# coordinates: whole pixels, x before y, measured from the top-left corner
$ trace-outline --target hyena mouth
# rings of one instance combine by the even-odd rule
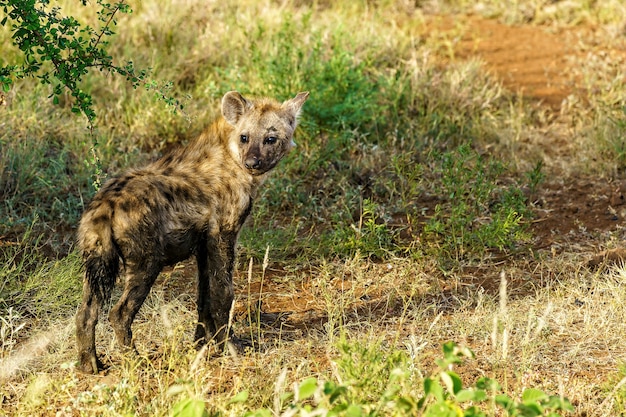
[[[266,167],[254,168],[246,167],[246,168],[251,175],[255,176],[259,176],[264,174],[271,170],[271,167]]]
[[[250,174],[254,176],[262,175],[271,170],[277,163],[267,162],[263,161],[255,157],[249,157],[244,161],[244,165]]]

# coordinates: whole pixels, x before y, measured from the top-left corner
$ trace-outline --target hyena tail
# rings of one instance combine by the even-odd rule
[[[88,216],[82,220],[79,229],[79,244],[83,252],[83,257],[85,264],[85,283],[88,287],[90,293],[101,303],[105,303],[110,299],[120,268],[120,253],[112,233],[110,216],[99,216]],[[94,219],[98,219],[97,223]]]

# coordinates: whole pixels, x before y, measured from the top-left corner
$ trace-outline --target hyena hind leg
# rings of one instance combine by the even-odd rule
[[[114,330],[118,343],[124,347],[133,348],[132,333],[131,327],[135,317],[149,293],[152,286],[156,280],[161,269],[160,267],[147,268],[148,272],[137,272],[137,268],[133,268],[127,265],[127,271],[125,284],[123,292],[119,300],[109,313],[109,320]]]
[[[88,373],[97,373],[100,364],[96,356],[95,337],[95,330],[98,320],[98,316],[102,306],[102,300],[92,292],[91,288],[86,279],[83,286],[83,298],[78,310],[75,318],[77,331],[76,334],[79,359],[78,367],[81,372]]]

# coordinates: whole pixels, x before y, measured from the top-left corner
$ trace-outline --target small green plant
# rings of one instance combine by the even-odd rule
[[[204,401],[201,400],[194,396],[190,391],[189,384],[183,383],[179,383],[170,387],[167,392],[168,396],[178,396],[182,397],[173,405],[170,415],[172,417],[208,417],[209,415],[206,409]],[[237,401],[237,397],[231,401],[231,403]],[[240,392],[240,397],[244,396]]]
[[[510,416],[529,417],[544,416],[555,417],[560,415],[556,411],[572,412],[574,408],[568,400],[559,396],[549,395],[540,390],[533,388],[526,389],[522,394],[521,401],[516,401],[506,394],[500,393],[501,387],[495,380],[482,376],[473,386],[464,388],[461,378],[453,369],[454,365],[461,364],[464,358],[473,358],[474,354],[470,349],[462,347],[453,342],[448,342],[443,345],[443,358],[436,361],[437,368],[429,377],[425,378],[423,383],[424,395],[417,403],[417,408],[424,411],[421,415],[434,417],[455,416],[474,417],[496,415],[496,409],[501,408]],[[486,413],[485,408],[491,412]]]
[[[243,415],[250,417],[262,417],[274,415],[305,416],[311,415],[356,417],[361,416],[388,416],[459,417],[483,417],[499,415],[503,412],[509,417],[557,417],[575,410],[567,399],[549,394],[534,388],[525,389],[519,401],[501,392],[501,387],[495,380],[483,377],[471,386],[464,386],[462,379],[453,369],[467,358],[473,358],[473,352],[452,342],[443,344],[442,358],[436,360],[436,368],[422,380],[422,390],[416,393],[416,375],[409,370],[410,360],[398,350],[391,355],[385,355],[380,345],[365,346],[358,343],[350,344],[343,341],[340,347],[341,356],[337,363],[342,382],[324,381],[317,378],[307,378],[295,385],[293,391],[279,393],[273,410],[263,408],[249,411]],[[248,392],[241,392],[230,402],[245,403]],[[201,416],[199,409],[195,414],[185,414],[189,416]]]
[[[524,216],[529,214],[523,193],[517,185],[503,186],[499,184],[499,179],[505,168],[500,162],[480,155],[471,149],[469,145],[463,145],[454,150],[435,156],[438,165],[433,169],[440,176],[441,190],[436,190],[443,195],[444,203],[438,204],[433,215],[426,225],[423,234],[424,240],[451,259],[459,259],[482,255],[490,248],[501,250],[511,248],[517,243],[526,239]]]
[[[537,191],[538,187],[545,179],[545,174],[543,171],[543,160],[539,160],[536,164],[534,168],[525,175],[527,180],[530,193],[533,194]]]
[[[391,253],[397,248],[394,239],[394,233],[387,225],[382,212],[382,207],[369,199],[364,199],[362,202],[358,223],[340,227],[334,231],[333,237],[334,241],[333,247],[337,253],[352,256],[356,256],[373,257],[379,259],[383,259]]]
[[[416,161],[414,155],[410,153],[400,153],[392,158],[392,183],[385,187],[391,191],[390,199],[394,199],[397,196],[401,205],[398,209],[409,210],[413,209],[421,194],[423,185],[422,181],[424,174],[424,166]]]

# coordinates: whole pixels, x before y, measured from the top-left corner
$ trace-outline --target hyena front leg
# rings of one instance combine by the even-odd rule
[[[95,339],[95,330],[98,319],[99,312],[102,306],[102,302],[92,290],[86,277],[83,286],[83,299],[75,318],[77,331],[76,335],[79,355],[79,362],[78,364],[79,370],[85,373],[98,373],[98,362],[96,354]]]
[[[209,237],[199,249],[197,254],[198,264],[198,324],[195,335],[196,342],[201,345],[214,338],[218,344],[222,345],[229,339],[229,320],[230,312],[234,298],[234,293],[232,277],[234,264],[237,233],[225,233],[217,237]]]
[[[147,266],[136,264],[126,263],[126,279],[123,292],[118,302],[111,310],[109,314],[109,319],[115,332],[118,343],[124,347],[133,347],[131,326],[133,321],[162,269],[160,265],[151,265]]]
[[[210,276],[213,272],[213,266],[215,263],[214,254],[210,255],[214,258],[209,261],[209,249],[207,240],[205,239],[199,242],[197,249],[196,257],[198,273],[197,302],[198,318],[198,322],[195,333],[194,339],[198,346],[203,345],[213,338],[217,330],[211,316],[211,301],[209,289]],[[212,245],[210,250],[214,251],[214,245]]]

